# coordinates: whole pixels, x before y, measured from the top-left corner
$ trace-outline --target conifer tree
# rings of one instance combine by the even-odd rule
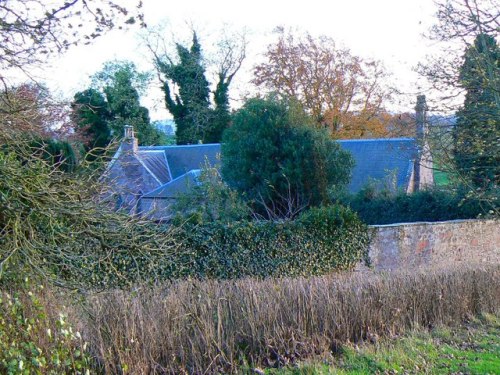
[[[500,136],[500,103],[499,99],[500,77],[500,49],[496,41],[492,36],[485,34],[479,34],[472,45],[467,48],[460,71],[460,83],[466,91],[464,106],[457,112],[457,124],[454,132],[455,148],[454,152],[456,167],[465,176],[478,188],[490,188],[498,185],[500,178],[500,144],[498,140]]]

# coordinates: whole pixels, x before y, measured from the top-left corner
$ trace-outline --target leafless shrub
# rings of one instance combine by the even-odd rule
[[[339,344],[374,339],[383,335],[392,335],[418,326],[431,327],[440,324],[453,324],[473,315],[483,313],[498,313],[500,309],[500,266],[486,268],[456,267],[438,271],[412,273],[335,275],[313,278],[255,280],[251,279],[225,282],[209,281],[186,281],[150,288],[139,288],[128,291],[111,291],[91,296],[87,301],[88,310],[80,319],[85,336],[106,373],[167,373],[208,373],[235,372],[244,365],[280,366],[313,355],[336,351]]]

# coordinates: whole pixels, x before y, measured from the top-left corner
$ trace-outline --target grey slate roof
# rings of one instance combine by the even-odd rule
[[[342,148],[351,152],[355,160],[356,164],[353,170],[351,181],[348,188],[352,194],[360,190],[371,180],[377,180],[382,182],[394,179],[396,189],[406,189],[410,179],[413,168],[414,161],[417,155],[417,145],[415,139],[409,138],[398,138],[394,139],[376,139],[342,140],[338,141]]]
[[[218,156],[220,153],[220,144],[201,144],[199,145],[160,146],[139,147],[139,152],[148,151],[163,151],[168,162],[172,179],[174,179],[192,170],[201,169],[205,164],[207,159],[211,167],[216,167],[220,165],[220,160]]]
[[[199,185],[198,177],[199,177],[202,171],[198,169],[196,170],[192,170],[180,176],[166,184],[142,196],[142,198],[163,198],[161,199],[170,198],[176,198],[180,195],[187,192],[191,188],[195,186]]]
[[[159,180],[162,185],[172,180],[170,173],[169,166],[167,162],[166,157],[164,152],[160,150],[145,150],[139,149],[138,156],[139,159],[154,176]]]
[[[383,183],[394,183],[396,189],[407,189],[410,180],[417,151],[417,145],[415,140],[411,138],[398,138],[396,139],[377,139],[343,140],[338,141],[342,148],[351,152],[356,162],[348,188],[351,193],[357,192],[372,180],[377,180]],[[200,172],[207,160],[211,167],[220,167],[220,144],[204,144],[202,145],[167,146],[140,146],[138,152],[139,159],[160,182],[161,186],[152,191],[146,193],[142,198],[175,198],[181,193],[188,191],[190,187],[197,185]]]

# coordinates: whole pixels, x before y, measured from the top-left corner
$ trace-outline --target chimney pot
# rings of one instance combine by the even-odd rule
[[[138,141],[136,137],[135,136],[133,127],[129,125],[125,125],[124,128],[124,139],[122,143],[122,146],[128,151],[132,151],[135,155],[138,151]]]

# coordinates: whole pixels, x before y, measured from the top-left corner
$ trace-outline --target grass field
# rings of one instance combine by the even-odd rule
[[[465,323],[463,326],[456,328],[439,328],[428,331],[419,331],[396,338],[383,340],[373,343],[360,346],[346,346],[342,347],[339,354],[327,359],[321,359],[316,362],[301,364],[294,368],[274,369],[266,370],[266,374],[279,375],[322,374],[434,374],[500,374],[500,318],[491,315]]]
[[[433,172],[434,178],[434,182],[436,186],[447,186],[450,182],[450,175],[449,171],[447,171],[445,167],[441,166],[437,160],[435,160],[434,163],[434,168]]]

